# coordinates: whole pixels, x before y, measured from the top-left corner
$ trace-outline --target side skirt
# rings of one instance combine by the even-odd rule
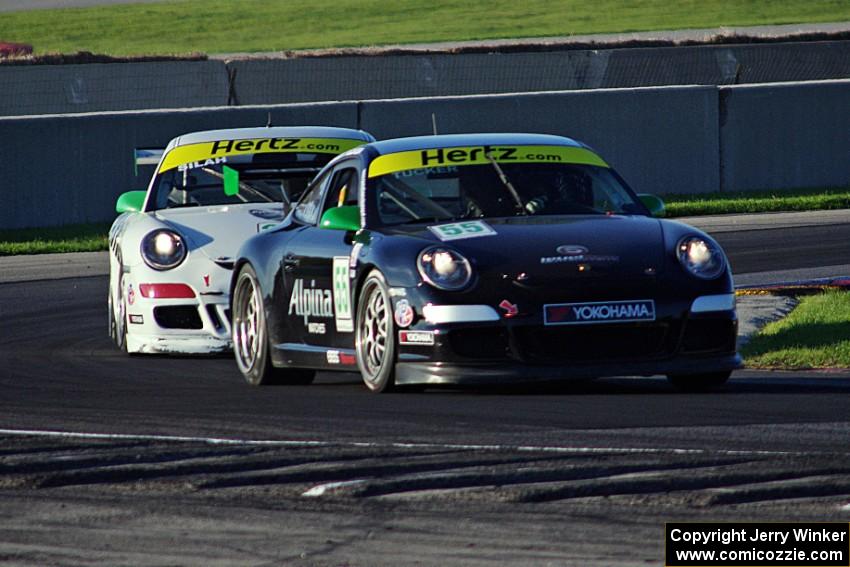
[[[273,346],[271,354],[274,366],[279,367],[305,368],[356,372],[358,368],[354,349],[324,347],[294,343],[281,343]]]

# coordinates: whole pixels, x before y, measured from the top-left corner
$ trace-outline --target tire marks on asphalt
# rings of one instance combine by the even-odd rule
[[[101,491],[189,495],[199,494],[206,498],[315,498],[328,500],[445,501],[538,503],[616,498],[634,502],[650,502],[662,506],[718,507],[793,499],[837,498],[844,504],[850,496],[850,454],[784,454],[677,451],[622,452],[609,450],[560,452],[513,448],[465,448],[355,444],[284,445],[216,444],[200,441],[100,439],[8,434],[0,438],[0,489],[42,490],[95,488]]]

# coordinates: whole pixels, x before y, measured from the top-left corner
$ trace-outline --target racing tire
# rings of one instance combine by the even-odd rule
[[[378,270],[373,270],[367,277],[361,289],[357,306],[355,329],[355,346],[357,363],[366,386],[374,393],[388,392],[395,389],[396,338],[390,296],[384,276]]]
[[[668,381],[676,388],[682,391],[689,392],[706,392],[714,390],[720,387],[726,383],[730,377],[731,371],[701,374],[681,375],[667,375]]]
[[[112,290],[109,290],[108,299],[109,334],[116,346],[123,352],[127,353],[127,322],[126,305],[123,294],[124,285],[122,260],[118,255],[117,260],[119,272],[117,288],[117,310],[113,298]]]
[[[316,375],[314,370],[291,368],[275,368],[271,361],[266,319],[261,289],[254,269],[249,265],[245,265],[239,272],[234,289],[232,301],[232,328],[234,356],[239,369],[248,383],[255,386],[272,385],[302,385],[311,383]]]

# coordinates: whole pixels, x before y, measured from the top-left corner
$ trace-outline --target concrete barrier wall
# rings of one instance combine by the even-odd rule
[[[205,106],[275,104],[305,102],[464,95],[672,85],[712,85],[850,78],[850,41],[827,41],[772,44],[637,48],[499,53],[439,53],[255,59],[26,66],[0,65],[0,116],[143,109],[182,108]]]
[[[0,66],[0,116],[48,114],[141,109],[180,108],[228,105],[228,72],[222,61],[171,61],[156,62],[60,65]]]
[[[322,103],[306,105],[202,109],[182,111],[152,111],[11,118],[0,119],[0,138],[2,145],[0,172],[2,203],[0,210],[0,229],[8,229],[93,222],[108,222],[115,218],[114,206],[118,195],[126,190],[146,188],[149,178],[134,175],[134,147],[164,147],[171,138],[186,132],[219,128],[266,125],[269,112],[275,125],[305,125],[318,124],[355,128],[357,121],[357,103]]]
[[[228,67],[236,72],[235,91],[237,103],[290,102],[317,100],[374,99],[544,91],[602,87],[608,56],[588,57],[581,52],[553,53],[388,55],[382,56],[353,56],[318,58],[236,60],[228,62]]]
[[[440,133],[526,131],[570,136],[581,140],[595,148],[625,177],[636,191],[656,193],[698,193],[715,191],[719,184],[718,146],[719,142],[717,89],[713,87],[662,87],[654,88],[606,90],[374,101],[362,102],[360,126],[380,139],[405,135],[431,134],[433,112]]]
[[[228,61],[228,68],[233,74],[237,105],[327,100],[373,99],[609,88],[682,85],[710,85],[850,78],[850,42],[833,41],[804,43],[637,48],[509,53],[478,53],[325,57],[315,58],[236,60]]]
[[[789,188],[850,186],[850,81],[824,81],[824,82],[725,87],[720,90],[721,110],[721,130],[722,190],[735,191],[758,189],[780,190]]]
[[[381,138],[432,133],[432,113],[440,133],[515,131],[530,131],[573,136],[595,147],[641,193],[702,193],[720,190],[782,189],[850,185],[850,86],[850,81],[722,87],[669,87],[491,95],[264,106],[0,118],[2,200],[0,229],[108,221],[114,218],[114,201],[121,192],[146,186],[147,179],[133,175],[133,148],[165,145],[170,138],[189,131],[265,124],[270,111],[274,125],[318,124],[362,128]]]

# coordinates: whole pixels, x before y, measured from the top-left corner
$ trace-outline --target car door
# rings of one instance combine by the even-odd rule
[[[304,345],[334,349],[353,349],[354,338],[353,315],[349,273],[350,259],[353,245],[351,232],[321,228],[319,214],[317,219],[298,234],[293,240],[284,261],[292,283],[287,311],[289,326]],[[357,205],[360,197],[360,169],[356,160],[348,160],[339,164],[330,174],[330,179],[321,209],[321,214],[333,207],[347,205]],[[326,355],[329,363],[338,364],[339,353]]]

